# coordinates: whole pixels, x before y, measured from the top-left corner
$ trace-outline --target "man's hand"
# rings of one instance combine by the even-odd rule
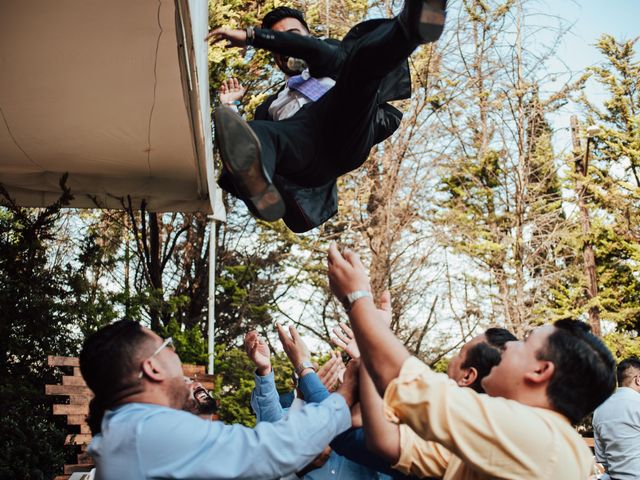
[[[239,29],[217,28],[208,33],[204,40],[212,44],[223,40],[227,40],[226,47],[238,47],[242,48],[246,47],[247,34],[245,30]]]
[[[277,332],[285,352],[295,369],[296,369],[305,361],[311,361],[311,355],[308,348],[298,333],[294,326],[290,326],[289,329],[290,336],[282,326],[276,323]]]
[[[270,351],[268,345],[259,336],[256,331],[250,331],[245,335],[244,344],[246,353],[256,366],[256,373],[260,376],[264,376],[270,373],[272,368],[270,358]]]
[[[358,397],[359,379],[359,365],[360,361],[357,359],[353,359],[348,363],[344,376],[344,380],[335,392],[343,396],[348,406],[351,407],[356,403]]]
[[[335,352],[331,351],[330,354],[330,358],[320,368],[317,373],[320,380],[327,390],[330,392],[334,391],[338,382],[340,381],[340,377],[344,375],[345,366],[341,356]]]
[[[329,246],[328,261],[328,272],[330,287],[334,295],[340,300],[344,299],[347,294],[360,290],[371,291],[368,275],[357,254],[348,249],[342,255],[338,250],[336,245],[333,241]]]
[[[379,305],[378,311],[380,315],[380,318],[382,318],[387,326],[390,326],[392,321],[392,310],[391,297],[389,291],[385,290],[380,296],[378,301]]]
[[[245,92],[245,87],[240,84],[236,78],[231,78],[224,81],[221,86],[219,92],[220,103],[224,105],[228,105],[233,102],[241,100]]]
[[[333,344],[343,349],[351,358],[356,359],[360,357],[360,353],[353,332],[346,324],[341,322],[338,327],[334,328],[333,331],[335,337],[330,337]]]

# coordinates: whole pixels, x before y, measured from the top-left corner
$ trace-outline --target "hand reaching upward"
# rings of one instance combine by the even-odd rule
[[[378,311],[381,317],[385,322],[387,326],[390,326],[392,321],[392,308],[390,292],[386,289],[380,296],[378,300],[379,306]]]
[[[371,291],[370,282],[366,270],[359,257],[356,253],[348,249],[341,253],[333,241],[329,247],[328,262],[328,272],[330,287],[333,294],[341,301],[350,293],[358,291]]]
[[[217,28],[209,32],[205,39],[208,43],[213,44],[221,41],[226,40],[226,47],[237,47],[244,48],[247,44],[247,35],[246,30],[240,29],[231,29],[221,27],[223,28]]]
[[[229,105],[241,100],[246,90],[244,86],[240,84],[238,80],[232,77],[224,81],[221,86],[219,92],[220,103],[224,105]]]
[[[256,366],[256,373],[260,376],[264,376],[270,373],[271,371],[270,351],[268,346],[265,341],[261,339],[255,330],[247,333],[244,339],[244,344],[246,353]]]
[[[360,357],[360,352],[352,330],[345,323],[341,322],[338,327],[334,328],[333,332],[335,336],[330,338],[333,344],[343,349],[351,358],[356,359]]]
[[[346,402],[349,407],[353,406],[357,402],[359,385],[359,360],[352,360],[347,367],[344,376],[344,380],[335,392],[344,396]]]
[[[341,356],[337,353],[332,351],[329,358],[319,369],[317,373],[319,378],[325,387],[329,392],[333,392],[341,378],[340,377],[344,374],[345,366]]]
[[[308,348],[302,339],[294,326],[289,326],[289,335],[282,325],[276,324],[277,331],[284,350],[295,370],[299,368],[303,362],[310,362],[311,358],[311,355]]]

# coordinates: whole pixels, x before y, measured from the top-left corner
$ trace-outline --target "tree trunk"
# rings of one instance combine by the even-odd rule
[[[595,255],[591,239],[591,227],[586,197],[587,191],[586,184],[587,180],[589,155],[590,139],[587,139],[584,155],[581,155],[581,143],[578,136],[579,124],[576,116],[571,116],[571,126],[573,146],[575,158],[575,171],[578,176],[577,185],[578,204],[581,217],[581,224],[583,239],[583,261],[584,269],[587,285],[587,294],[591,305],[588,312],[589,316],[589,322],[593,333],[598,336],[601,336],[601,330],[600,313],[598,305],[593,304],[598,294],[598,288]]]

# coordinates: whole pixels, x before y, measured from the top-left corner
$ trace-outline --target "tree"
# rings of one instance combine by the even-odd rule
[[[553,47],[542,49],[528,43],[527,1],[490,2],[465,0],[462,5],[463,15],[459,18],[456,46],[462,56],[444,64],[455,99],[443,112],[443,121],[452,140],[447,152],[448,160],[442,167],[443,183],[434,213],[441,235],[441,242],[463,261],[467,261],[476,267],[473,276],[485,284],[483,297],[490,300],[483,310],[487,320],[504,324],[518,334],[524,333],[532,324],[551,319],[547,317],[554,300],[550,293],[562,279],[568,249],[564,243],[569,225],[563,214],[558,168],[560,164],[553,151],[546,116],[560,108],[585,81],[582,77],[544,98],[540,95],[540,80],[535,73],[553,53]]]
[[[638,40],[616,41],[611,35],[603,35],[596,44],[604,59],[603,64],[589,68],[595,80],[604,88],[608,95],[601,108],[595,105],[584,95],[581,99],[587,113],[587,124],[597,126],[599,130],[592,140],[593,150],[593,162],[588,174],[587,185],[590,204],[594,210],[593,235],[599,282],[598,305],[604,320],[612,321],[619,329],[640,331],[640,280],[637,274],[640,264],[640,155],[640,63],[636,58],[635,45]]]
[[[4,207],[0,208],[0,376],[3,380],[0,389],[0,406],[3,412],[0,422],[0,435],[3,439],[3,448],[0,454],[0,478],[14,478],[37,479],[50,478],[61,471],[68,450],[63,447],[65,437],[61,419],[52,417],[51,400],[45,399],[45,384],[57,383],[55,370],[47,366],[47,355],[77,355],[80,338],[80,329],[94,329],[93,323],[106,322],[113,318],[113,312],[106,298],[95,298],[95,291],[84,276],[84,265],[95,266],[100,262],[100,255],[93,249],[90,241],[84,245],[75,262],[64,264],[51,259],[56,235],[60,225],[61,210],[73,196],[65,184],[65,175],[60,182],[62,193],[57,202],[45,209],[25,209],[17,207],[1,184],[0,191]]]

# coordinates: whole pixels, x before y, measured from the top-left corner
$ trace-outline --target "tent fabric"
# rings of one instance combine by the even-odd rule
[[[135,208],[144,200],[149,211],[211,212],[215,189],[212,155],[208,89],[207,48],[202,32],[207,30],[207,1],[179,0],[55,0],[22,0],[0,3],[0,181],[19,205],[33,207],[45,206],[58,199],[60,177],[68,171],[68,184],[74,197],[71,207],[122,208],[129,196]]]

